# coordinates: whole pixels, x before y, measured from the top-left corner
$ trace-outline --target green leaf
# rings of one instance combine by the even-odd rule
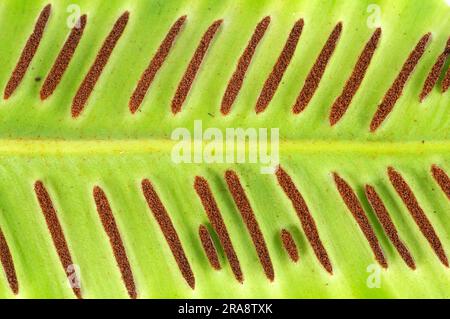
[[[135,289],[138,298],[356,298],[449,298],[449,268],[440,260],[400,196],[388,176],[388,167],[393,167],[409,185],[448,257],[450,253],[449,186],[431,174],[433,164],[450,174],[450,138],[449,93],[440,89],[449,64],[447,59],[430,94],[420,104],[419,97],[428,74],[446,46],[450,25],[448,1],[319,0],[315,1],[165,1],[161,0],[109,1],[17,1],[9,0],[0,2],[0,88],[5,89],[41,11],[50,2],[51,12],[36,52],[20,83],[9,98],[0,100],[0,228],[5,240],[0,240],[0,298],[76,298],[67,280],[75,278],[67,265],[76,265],[82,298],[129,298]],[[280,163],[305,201],[333,269],[331,274],[320,263],[292,203],[274,174],[261,174],[259,163],[175,164],[171,155],[176,142],[170,138],[175,128],[186,128],[193,135],[195,121],[200,119],[204,130],[217,127],[224,135],[226,128],[280,128]],[[71,114],[73,100],[115,22],[128,10],[129,18],[94,88],[78,118]],[[359,57],[378,25],[383,31],[361,84],[341,121],[331,127],[329,117],[333,103],[341,93]],[[265,241],[274,271],[273,282],[266,276],[244,219],[225,179],[227,169],[236,172]],[[41,101],[40,90],[73,26],[67,24],[76,16],[76,4],[88,21],[72,59],[52,95]],[[419,40],[430,31],[432,37],[410,75],[394,108],[375,132],[369,131],[373,116]],[[172,25],[183,15],[188,16],[136,113],[130,112],[128,104],[138,82]],[[305,22],[295,52],[265,112],[255,114],[255,106],[266,81],[282,51],[294,25],[300,18]],[[212,224],[193,185],[197,176],[205,178],[217,203],[243,273],[242,283],[236,280],[217,227]],[[337,23],[342,21],[342,31],[313,97],[303,112],[293,115],[292,108],[316,59]],[[254,53],[239,92],[228,116],[220,112],[222,97],[257,24],[268,15],[271,20]],[[365,236],[334,183],[333,172],[345,180],[355,192],[386,260],[387,268],[380,267]],[[224,19],[213,36],[180,112],[173,115],[170,104],[204,33],[218,19]],[[364,191],[366,184],[373,185],[414,261],[415,271],[405,263],[372,208]],[[195,279],[195,289],[184,262],[184,279],[161,229],[170,230],[166,217],[170,218]],[[209,263],[198,234],[200,225],[206,225],[216,247],[221,268],[218,272]],[[281,230],[287,228],[298,248],[299,262],[293,263],[282,245]],[[54,216],[35,191],[35,183],[41,180],[56,212]],[[96,185],[104,191],[117,227],[112,226],[104,201],[94,201],[93,190]],[[141,183],[148,178],[168,215],[153,198],[147,202]],[[59,227],[47,224],[49,216],[57,217],[64,240],[52,233]],[[112,236],[113,246],[102,222],[102,209]],[[70,257],[57,255],[65,241]],[[130,273],[135,288],[123,281]],[[130,268],[121,254],[118,234]],[[13,272],[17,280],[18,294],[14,293]],[[178,246],[171,232],[172,245]]]

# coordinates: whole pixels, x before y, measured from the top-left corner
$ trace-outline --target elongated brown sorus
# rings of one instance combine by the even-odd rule
[[[52,68],[46,78],[42,87],[40,91],[40,96],[41,100],[44,100],[51,96],[61,80],[70,62],[81,39],[85,29],[87,22],[87,15],[82,15],[73,28],[54,63]]]
[[[41,41],[43,34],[51,13],[51,6],[49,3],[41,12],[37,21],[35,25],[33,33],[30,36],[23,50],[19,60],[5,88],[4,93],[4,99],[8,99],[14,92],[21,83],[30,64],[35,55]]]
[[[450,86],[450,67],[449,67],[446,73],[442,82],[442,92],[445,93],[447,91]]]
[[[434,178],[441,188],[442,190],[446,195],[449,200],[450,200],[450,178],[447,174],[443,169],[436,165],[432,165],[431,171]]]
[[[187,16],[185,15],[179,18],[172,26],[164,39],[160,45],[156,53],[150,62],[147,68],[142,75],[129,101],[129,108],[130,112],[134,114],[140,107],[147,92],[157,73],[161,68],[170,52],[173,45],[177,36],[181,30],[186,20]]]
[[[404,203],[419,228],[442,263],[447,267],[449,267],[448,260],[440,240],[434,229],[417,200],[410,187],[400,174],[392,167],[388,167],[388,176],[394,188]]]
[[[275,276],[272,262],[264,237],[249,201],[242,186],[238,176],[234,171],[228,170],[225,174],[225,178],[230,192],[252,239],[253,243],[266,276],[271,281],[273,281]]]
[[[258,98],[255,108],[256,113],[260,113],[265,110],[272,99],[293,56],[303,29],[304,24],[304,20],[300,18],[294,25],[291,31],[283,49],[280,55],[271,72],[266,80],[264,85]]]
[[[18,294],[19,289],[19,285],[11,253],[8,245],[3,233],[0,228],[0,260],[2,264],[8,283],[11,289],[14,294]]]
[[[438,80],[444,66],[445,62],[447,58],[450,53],[450,37],[447,42],[443,52],[439,56],[436,61],[429,73],[425,81],[421,92],[419,96],[419,100],[421,102],[426,98],[433,88]]]
[[[282,242],[283,246],[290,258],[293,262],[298,262],[299,258],[298,250],[294,240],[291,234],[288,230],[284,229],[283,228],[280,235]]]
[[[229,82],[223,97],[221,105],[221,114],[227,115],[230,111],[233,104],[235,100],[238,95],[241,88],[248,68],[250,64],[257,47],[259,43],[263,37],[270,23],[271,19],[269,16],[267,16],[261,20],[256,27],[254,32],[246,48],[240,58],[237,65],[235,70]]]
[[[66,272],[69,277],[68,271],[73,264],[72,258],[69,249],[60,223],[58,218],[57,213],[49,194],[42,181],[36,181],[34,185],[34,190],[44,216],[55,247],[65,272]],[[77,298],[82,299],[81,291],[79,287],[73,286],[72,288]],[[77,279],[76,282],[80,282]],[[75,272],[75,276],[77,275]]]
[[[171,107],[173,115],[180,112],[183,104],[189,92],[200,67],[208,49],[223,20],[216,20],[207,30],[203,36],[186,70],[182,79],[179,84],[176,92],[172,100]]]
[[[216,270],[220,270],[222,268],[221,267],[217,253],[217,252],[210,234],[206,226],[200,224],[199,229],[199,235],[203,248],[211,266]]]
[[[401,96],[407,81],[421,58],[425,51],[427,45],[431,38],[431,33],[426,33],[420,40],[405,62],[399,74],[385,95],[382,101],[374,115],[370,125],[370,131],[375,132],[384,121],[393,109],[396,103]]]
[[[137,293],[132,271],[123,243],[122,239],[113,214],[108,200],[103,190],[99,186],[95,186],[93,190],[93,195],[101,222],[106,233],[109,238],[112,249],[117,263],[122,276],[123,281],[131,299],[137,299]]]
[[[86,75],[77,92],[72,102],[72,117],[75,118],[79,116],[83,110],[89,98],[93,91],[95,86],[101,75],[117,43],[121,37],[128,23],[129,17],[129,12],[127,11],[121,15],[114,25],[111,31],[107,37],[96,57],[95,61]]]
[[[385,232],[400,255],[407,265],[412,269],[416,269],[415,263],[408,249],[399,236],[396,228],[384,204],[376,191],[373,186],[369,185],[365,185],[365,193],[368,200],[370,204],[382,226]]]
[[[360,228],[367,240],[377,261],[383,268],[387,268],[388,265],[377,237],[363,209],[359,200],[350,185],[336,173],[333,173],[334,180],[337,188],[344,202],[354,218],[358,224]]]
[[[357,92],[365,76],[367,70],[370,64],[377,47],[379,41],[381,37],[382,32],[381,28],[377,28],[365,46],[354,67],[351,75],[347,81],[339,97],[334,102],[329,117],[329,122],[331,126],[336,125],[346,112],[353,98]]]
[[[328,254],[321,241],[316,224],[303,197],[288,174],[280,167],[279,167],[276,172],[278,182],[292,203],[293,206],[301,223],[304,232],[317,258],[324,268],[332,275],[333,269]]]
[[[342,22],[339,22],[334,28],[324,46],[321,51],[308,75],[300,92],[293,106],[292,110],[294,114],[298,114],[304,110],[307,106],[313,97],[317,89],[330,59],[336,47],[339,40],[342,29]]]
[[[229,262],[234,275],[237,280],[242,283],[244,279],[239,260],[237,256],[230,238],[228,231],[208,183],[204,177],[196,176],[194,184],[194,188],[200,199],[211,224],[217,234]]]
[[[148,179],[144,179],[141,184],[143,193],[150,208],[167,242],[182,275],[189,286],[193,289],[195,288],[195,277],[181,243],[180,239],[171,219],[152,184]]]

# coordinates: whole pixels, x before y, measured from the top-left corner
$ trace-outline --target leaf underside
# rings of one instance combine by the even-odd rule
[[[445,255],[450,254],[450,212],[449,185],[432,174],[433,165],[450,174],[450,93],[441,92],[449,62],[444,62],[438,81],[421,104],[418,99],[429,72],[446,47],[450,26],[450,8],[444,0],[424,1],[250,1],[165,1],[161,0],[109,1],[1,1],[0,5],[0,88],[6,88],[39,15],[48,3],[52,8],[38,47],[20,83],[8,99],[0,99],[0,229],[9,250],[18,287],[16,295],[5,262],[4,244],[0,243],[2,263],[0,274],[0,298],[76,298],[75,290],[70,287],[64,265],[34,184],[39,180],[44,184],[60,225],[72,263],[78,266],[82,298],[133,298],[123,272],[127,265],[117,261],[117,244],[112,246],[103,219],[110,216],[99,196],[92,196],[95,185],[102,189],[115,220],[115,238],[120,237],[128,263],[128,271],[138,298],[410,298],[450,298],[450,273],[427,239],[387,173],[392,166],[406,181],[439,240]],[[300,193],[314,221],[332,267],[331,273],[319,261],[295,208],[274,174],[260,174],[259,164],[175,164],[171,159],[173,129],[186,126],[192,133],[194,120],[201,120],[204,128],[280,128],[280,163]],[[331,107],[351,75],[360,54],[375,31],[369,6],[375,4],[379,7],[381,36],[360,86],[342,118],[332,127],[329,121]],[[41,101],[40,90],[71,30],[67,25],[69,4],[78,4],[88,21],[74,54],[52,95]],[[127,10],[130,17],[80,115],[73,118],[72,103],[112,27]],[[266,276],[255,246],[225,177],[227,169],[236,172],[266,243],[274,274],[273,282]],[[430,31],[432,35],[392,110],[374,133],[369,128],[376,111],[418,41]],[[379,287],[371,287],[373,265],[379,265],[364,233],[337,188],[332,173],[337,173],[354,190],[388,265],[379,269]],[[305,21],[295,51],[266,110],[256,115],[255,105],[292,29],[299,18]],[[221,114],[221,104],[227,85],[258,23],[268,15],[271,21],[255,50],[240,89],[228,115]],[[293,115],[292,108],[321,50],[338,22],[342,22],[342,31],[315,92],[304,111]],[[186,18],[136,113],[130,112],[129,101],[141,77],[172,25],[185,14]],[[242,270],[243,282],[235,279],[229,255],[194,186],[196,177],[203,177],[210,186]],[[213,22],[222,19],[210,42],[179,113],[172,113],[173,99],[201,39]],[[415,271],[404,262],[365,195],[365,185],[373,185],[414,261]],[[173,229],[160,221],[168,217],[172,221],[191,271],[181,272],[162,230]],[[220,271],[211,267],[199,237],[199,225],[205,225],[217,250]],[[298,248],[299,262],[292,263],[280,237],[282,228],[289,231]],[[147,178],[168,214],[164,215],[140,183]]]

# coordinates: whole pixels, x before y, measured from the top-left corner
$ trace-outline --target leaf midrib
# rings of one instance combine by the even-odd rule
[[[122,139],[100,140],[69,140],[47,139],[0,139],[0,155],[34,155],[38,154],[61,155],[92,154],[109,154],[114,155],[150,153],[161,152],[170,153],[175,145],[180,142],[168,139]],[[428,142],[424,141],[410,142],[348,141],[313,140],[283,140],[279,142],[279,153],[342,153],[381,154],[425,154],[440,153],[438,154],[450,153],[450,140]],[[235,142],[237,147],[244,147],[243,143],[239,143]],[[203,141],[203,146],[208,145],[209,141]],[[269,152],[271,147],[270,141],[267,146]]]

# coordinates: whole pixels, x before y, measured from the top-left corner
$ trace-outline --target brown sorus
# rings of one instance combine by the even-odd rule
[[[434,178],[448,198],[450,201],[450,179],[446,172],[441,168],[436,165],[433,165],[431,170]]]
[[[185,15],[179,18],[172,26],[164,39],[160,45],[156,53],[150,62],[147,68],[142,75],[135,90],[134,91],[129,101],[129,108],[130,112],[134,114],[138,110],[141,105],[146,94],[157,73],[160,69],[168,56],[177,36],[181,30],[186,20],[187,16]]]
[[[292,109],[294,114],[298,114],[304,110],[307,106],[313,97],[318,87],[322,77],[325,71],[329,61],[336,47],[342,31],[342,22],[339,22],[335,27],[329,37],[316,60],[305,81],[302,89]]]
[[[217,253],[217,252],[210,234],[206,226],[200,224],[199,229],[199,235],[203,248],[211,266],[216,270],[220,270],[222,268],[221,267]]]
[[[87,102],[111,55],[118,41],[122,35],[128,23],[129,17],[129,12],[126,10],[116,22],[97,55],[95,60],[80,86],[72,102],[72,117],[75,118],[79,116],[83,110]]]
[[[20,84],[23,79],[28,68],[38,48],[42,38],[45,28],[50,16],[51,12],[51,6],[49,3],[41,12],[37,21],[35,25],[33,33],[30,36],[23,50],[19,60],[5,88],[4,93],[4,99],[8,99],[14,92]]]
[[[382,226],[385,232],[400,255],[407,265],[412,269],[416,269],[415,263],[408,249],[399,236],[396,228],[384,204],[376,191],[372,185],[366,185],[365,189],[365,193],[368,200],[370,204]]]
[[[450,86],[450,68],[449,68],[446,73],[442,82],[442,92],[445,93],[448,89]]]
[[[193,289],[195,288],[195,277],[192,270],[183,248],[180,239],[171,219],[152,184],[147,178],[142,181],[142,190],[148,204],[168,244],[182,275],[190,287]]]
[[[298,262],[299,258],[298,250],[295,242],[291,234],[288,230],[284,229],[283,228],[280,235],[282,242],[283,246],[290,258],[293,262]]]
[[[333,173],[334,180],[337,188],[344,202],[358,224],[360,228],[367,240],[374,254],[375,258],[378,262],[383,268],[387,268],[388,265],[377,237],[363,209],[359,200],[350,185],[336,173]]]
[[[438,80],[444,66],[445,62],[447,58],[450,53],[450,37],[447,42],[443,52],[439,56],[436,61],[429,73],[425,81],[421,92],[419,97],[420,103],[426,98],[433,88]]]
[[[400,174],[394,168],[390,167],[388,169],[388,175],[392,185],[404,203],[421,231],[438,257],[447,268],[449,265],[447,257],[443,249],[441,242],[434,229],[417,200],[410,187]]]
[[[36,181],[34,185],[34,190],[46,221],[47,226],[49,230],[55,247],[65,272],[67,272],[70,266],[74,264],[60,223],[58,218],[57,213],[49,194],[44,185],[41,181]],[[73,290],[77,298],[82,299],[81,291],[79,287],[72,287]]]
[[[353,98],[357,92],[364,78],[380,39],[382,31],[381,28],[377,28],[365,46],[354,67],[350,77],[347,81],[340,96],[334,101],[329,118],[329,122],[331,126],[335,125],[343,116],[346,112]]]
[[[209,27],[203,36],[188,66],[181,81],[180,82],[174,97],[173,97],[171,105],[172,113],[175,114],[181,111],[182,106],[189,92],[200,67],[208,49],[215,35],[223,21],[224,20],[217,20]]]
[[[246,48],[240,58],[237,65],[235,70],[229,82],[223,97],[221,105],[221,113],[225,115],[229,113],[234,102],[241,88],[248,68],[250,64],[257,47],[259,43],[263,37],[270,23],[271,19],[269,16],[267,16],[261,20],[256,27],[254,32]]]
[[[101,222],[105,231],[109,238],[114,255],[122,276],[123,281],[131,299],[137,299],[137,294],[134,280],[131,268],[123,243],[114,217],[108,200],[103,190],[99,186],[95,186],[93,190],[93,195]]]
[[[333,269],[326,250],[323,245],[318,232],[316,224],[305,201],[289,175],[280,167],[279,167],[276,172],[278,182],[292,203],[293,206],[301,223],[304,232],[315,254],[319,261],[328,272],[332,275]]]
[[[279,57],[270,74],[266,80],[258,99],[255,108],[256,113],[260,113],[265,110],[272,99],[293,56],[296,48],[303,29],[304,23],[303,19],[299,19],[294,25],[290,33],[283,49]]]
[[[11,289],[14,294],[18,294],[19,286],[14,265],[12,257],[10,250],[3,233],[0,228],[0,260],[3,266],[6,277],[8,282]]]
[[[274,269],[266,243],[263,234],[260,229],[259,225],[249,201],[242,186],[238,176],[234,171],[228,170],[225,174],[225,179],[227,183],[229,191],[231,192],[232,196],[244,222],[251,237],[259,258],[261,264],[264,270],[266,276],[270,281],[274,281]]]
[[[51,96],[61,80],[69,64],[82,37],[87,21],[87,15],[82,15],[75,26],[74,26],[58,56],[54,63],[52,68],[47,77],[42,87],[40,92],[40,96],[41,100],[44,100]]]
[[[405,62],[399,74],[385,95],[372,120],[370,126],[370,131],[375,132],[384,121],[393,109],[396,103],[401,96],[406,83],[425,51],[427,45],[431,38],[431,33],[426,33],[420,40]]]
[[[241,283],[242,283],[244,279],[239,260],[233,246],[227,229],[207,181],[203,177],[197,176],[194,183],[194,188],[198,195],[206,212],[206,213],[211,224],[218,236],[219,240],[230,263],[231,268],[236,279]]]

